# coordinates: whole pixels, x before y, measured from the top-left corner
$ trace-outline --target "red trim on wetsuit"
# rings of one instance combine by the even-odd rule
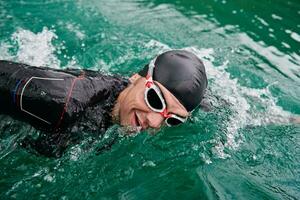
[[[70,98],[72,94],[73,89],[75,85],[75,83],[77,80],[81,80],[84,79],[84,71],[83,74],[78,77],[74,78],[71,84],[71,88],[70,89],[67,97],[66,98],[65,104],[62,112],[60,116],[60,118],[56,125],[55,129],[56,129],[60,126],[62,121],[64,117],[64,115],[67,110],[68,105]]]

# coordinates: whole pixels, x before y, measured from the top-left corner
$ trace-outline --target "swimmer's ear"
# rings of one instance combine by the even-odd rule
[[[132,75],[129,79],[129,80],[131,83],[135,83],[141,76],[138,74],[136,73]]]

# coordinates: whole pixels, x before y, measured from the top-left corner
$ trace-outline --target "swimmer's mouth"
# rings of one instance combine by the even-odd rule
[[[129,126],[125,126],[124,129],[125,127],[125,132],[129,134],[132,134],[139,133],[142,129],[143,131],[143,127],[141,126],[142,124],[137,113],[135,112],[134,111],[131,119],[131,122]]]
[[[136,126],[139,126],[137,127],[141,126],[141,124],[137,115],[135,111],[135,118]]]
[[[146,129],[146,127],[143,127],[143,122],[140,120],[139,115],[137,112],[133,112],[133,115],[132,115],[130,127],[133,128],[131,131],[136,130],[134,131],[138,132],[142,130]]]

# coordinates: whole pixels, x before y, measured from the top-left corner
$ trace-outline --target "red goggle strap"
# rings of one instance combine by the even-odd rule
[[[150,88],[152,86],[153,82],[151,75],[148,73],[146,77],[147,81],[146,79],[146,84],[144,85],[148,88]]]
[[[167,118],[171,116],[170,113],[169,115],[166,107],[162,112],[159,113],[165,118]]]

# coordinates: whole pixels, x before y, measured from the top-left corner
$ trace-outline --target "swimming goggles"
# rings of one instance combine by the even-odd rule
[[[146,89],[145,88],[144,98],[146,103],[149,108],[155,112],[159,113],[165,118],[165,122],[167,126],[176,126],[180,124],[185,122],[187,119],[187,117],[181,117],[177,115],[170,113],[168,113],[166,103],[162,93],[158,86],[154,84],[153,77],[153,73],[154,71],[156,58],[150,62],[150,63],[148,67],[148,73],[146,77],[146,85],[145,83]]]

